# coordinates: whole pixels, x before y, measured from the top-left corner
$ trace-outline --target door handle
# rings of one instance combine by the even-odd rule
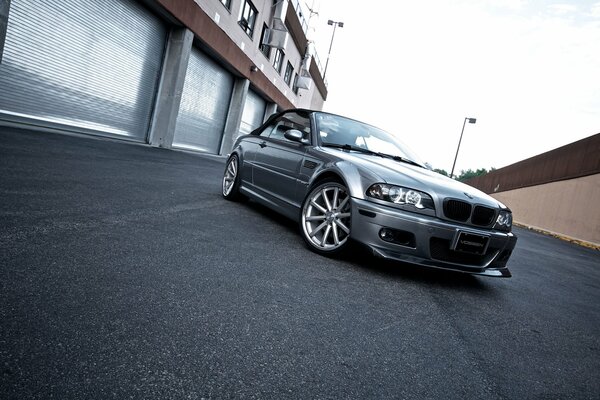
[[[261,148],[267,147],[267,145],[266,141],[263,141],[259,144]]]

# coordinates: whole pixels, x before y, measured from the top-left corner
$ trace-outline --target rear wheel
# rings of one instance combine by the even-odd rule
[[[311,248],[318,253],[326,255],[331,255],[340,253],[348,246],[351,232],[351,200],[347,188],[342,184],[336,181],[327,181],[312,189],[304,201],[301,212],[301,232],[304,239]]]
[[[243,195],[239,192],[240,180],[241,179],[239,171],[239,159],[237,155],[233,153],[228,160],[226,166],[224,173],[222,184],[222,194],[225,199],[234,201],[242,199]]]

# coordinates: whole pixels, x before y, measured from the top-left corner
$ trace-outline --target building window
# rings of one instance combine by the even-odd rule
[[[271,48],[270,46],[263,44],[266,32],[267,32],[268,28],[267,24],[264,24],[263,27],[260,40],[259,49],[265,56],[268,60],[270,58]]]
[[[292,89],[295,94],[298,94],[298,88],[297,83],[298,79],[298,75],[299,74],[295,73]]]
[[[229,11],[231,8],[231,0],[220,0],[220,1]]]
[[[287,85],[290,86],[291,80],[293,73],[294,69],[291,63],[288,60],[287,64],[284,77],[284,80]]]
[[[258,14],[257,10],[253,4],[248,0],[244,0],[241,10],[241,14],[239,24],[249,37],[252,38],[256,21],[256,18]]]
[[[273,66],[278,73],[281,73],[283,62],[284,57],[284,53],[282,49],[277,49],[273,62]]]

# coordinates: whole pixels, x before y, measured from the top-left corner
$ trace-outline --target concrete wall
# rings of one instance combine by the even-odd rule
[[[586,138],[469,180],[464,182],[493,196],[511,208],[516,222],[575,239],[600,245],[600,133]]]
[[[600,246],[600,173],[589,176],[528,187],[492,194],[492,196],[511,208],[515,221],[522,224],[595,244]]]

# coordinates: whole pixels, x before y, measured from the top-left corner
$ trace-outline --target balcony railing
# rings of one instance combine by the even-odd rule
[[[291,3],[297,15],[301,25],[303,31],[306,36],[309,28],[308,22],[304,16],[304,12],[301,4],[299,0],[290,0]],[[322,77],[323,77],[324,69],[315,48],[314,51],[313,58],[315,62]],[[327,82],[324,80],[324,82],[327,87]]]

